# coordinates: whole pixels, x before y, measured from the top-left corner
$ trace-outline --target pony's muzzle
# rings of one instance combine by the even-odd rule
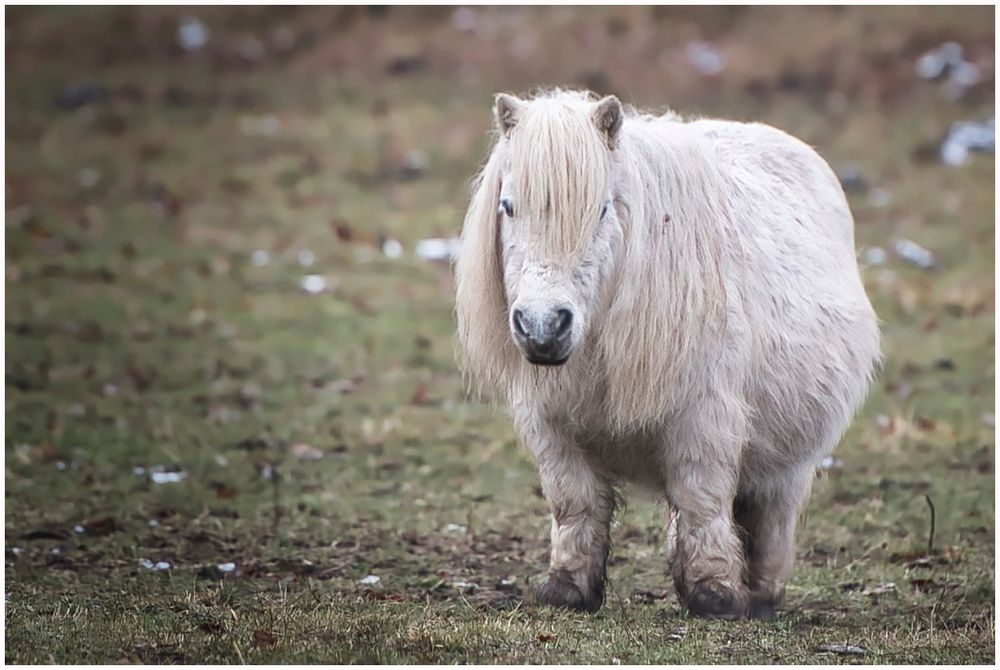
[[[529,362],[538,365],[561,365],[566,362],[570,353],[572,339],[573,313],[569,309],[561,308],[540,311],[518,308],[511,311],[511,328],[515,340]]]

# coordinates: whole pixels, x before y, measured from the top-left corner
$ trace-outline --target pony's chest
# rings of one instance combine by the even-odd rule
[[[662,441],[650,435],[637,433],[626,434],[612,433],[604,422],[595,421],[590,424],[577,425],[573,431],[573,441],[582,449],[593,466],[607,473],[617,480],[649,485],[659,485],[662,480]]]

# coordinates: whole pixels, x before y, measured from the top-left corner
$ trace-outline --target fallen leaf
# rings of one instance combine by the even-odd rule
[[[261,629],[254,630],[252,644],[256,648],[274,647],[277,643],[276,637],[268,631]]]
[[[390,593],[369,589],[365,589],[363,592],[365,599],[372,601],[384,601],[401,602],[405,600],[404,596],[394,593]]]
[[[219,634],[224,632],[224,627],[218,623],[214,622],[203,622],[197,625],[197,629],[209,634]]]
[[[233,446],[236,448],[247,451],[263,450],[270,447],[270,441],[264,438],[258,437],[251,437],[242,440]]]
[[[154,382],[157,375],[156,371],[150,368],[144,370],[134,363],[127,366],[127,373],[135,389],[140,392],[146,391]]]
[[[30,531],[21,536],[21,539],[30,541],[31,540],[64,540],[68,538],[67,534],[63,532],[54,530],[38,529],[40,530]]]
[[[956,563],[962,560],[964,552],[959,546],[952,545],[945,548],[945,553],[944,560],[949,563]]]
[[[542,643],[555,641],[557,639],[557,635],[553,633],[539,633],[537,636],[537,640]]]
[[[213,489],[218,499],[229,499],[233,498],[238,494],[238,490],[222,482],[214,481],[209,483],[209,487]]]
[[[331,226],[338,239],[344,242],[350,242],[353,237],[353,231],[350,225],[345,220],[335,220],[331,222]]]
[[[115,520],[109,516],[101,516],[85,521],[82,525],[86,533],[93,536],[102,536],[110,534],[118,530]]]
[[[415,405],[423,405],[427,404],[428,396],[428,389],[426,385],[420,383],[414,390],[410,399],[410,404]]]
[[[934,368],[940,370],[952,371],[956,369],[956,366],[953,360],[949,358],[940,358],[934,362]]]
[[[33,451],[32,456],[40,462],[48,463],[56,459],[57,455],[57,451],[55,447],[48,443],[44,443],[39,445],[32,450]]]

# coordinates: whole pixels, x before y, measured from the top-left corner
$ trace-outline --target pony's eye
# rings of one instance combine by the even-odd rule
[[[511,201],[507,199],[503,199],[500,203],[501,208],[508,218],[513,218],[513,207]]]
[[[605,203],[602,208],[600,215],[600,219],[604,220],[603,219],[607,213],[608,209],[608,203]]]

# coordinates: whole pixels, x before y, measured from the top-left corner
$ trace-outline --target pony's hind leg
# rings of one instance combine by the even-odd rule
[[[810,491],[814,475],[810,468],[803,472],[787,475],[764,489],[742,492],[734,505],[735,518],[742,531],[748,567],[747,579],[751,594],[750,616],[754,618],[771,619],[784,600],[786,582],[794,562],[796,525],[801,508]]]
[[[610,524],[615,504],[615,495],[612,486],[592,468],[578,446],[549,436],[530,446],[535,454],[543,491],[551,509],[551,556],[547,578],[535,592],[538,603],[579,610],[596,611],[603,605],[605,592],[606,566],[610,543]]]

